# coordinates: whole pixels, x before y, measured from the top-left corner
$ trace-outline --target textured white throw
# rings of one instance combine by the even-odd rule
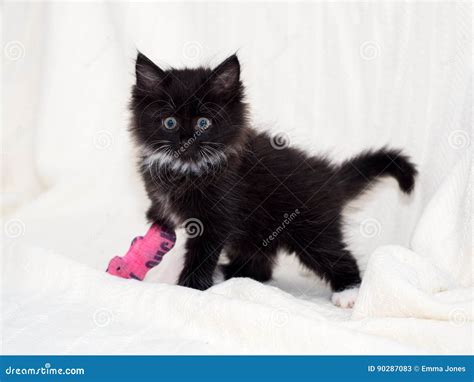
[[[24,3],[4,3],[4,55],[2,147],[3,185],[2,318],[1,349],[4,354],[195,354],[221,353],[283,354],[463,354],[472,352],[473,284],[471,213],[471,3],[304,2],[268,4],[236,3]],[[125,254],[132,237],[146,232],[144,216],[148,203],[134,165],[135,160],[127,131],[127,105],[137,47],[162,64],[185,65],[214,64],[238,49],[255,121],[269,121],[274,132],[286,132],[292,144],[342,160],[365,148],[389,145],[404,149],[418,166],[419,174],[414,196],[402,196],[393,180],[382,181],[362,199],[347,207],[347,239],[365,275],[353,310],[334,307],[328,286],[300,268],[293,257],[282,255],[272,282],[264,285],[249,279],[232,279],[202,292],[173,285],[182,265],[184,231],[178,230],[178,244],[144,282],[116,278],[104,273],[110,257]]]

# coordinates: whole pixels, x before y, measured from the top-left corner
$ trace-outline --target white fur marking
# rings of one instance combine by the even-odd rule
[[[168,153],[158,152],[154,152],[145,146],[141,146],[142,160],[142,164],[144,167],[144,171],[149,171],[150,168],[156,165],[159,168],[166,167],[172,170],[185,174],[193,173],[199,175],[208,170],[220,165],[228,159],[226,153],[218,152],[212,155],[209,155],[196,162],[185,162]]]
[[[172,161],[172,157],[170,155],[163,153],[159,152],[157,153],[149,154],[149,155],[145,153],[144,154],[143,164],[147,166],[151,166],[152,164],[156,162],[160,163],[160,165],[163,164],[169,163]]]
[[[177,226],[184,220],[180,218],[173,210],[169,195],[165,194],[157,194],[156,196],[159,204],[162,210],[162,214],[168,218],[171,222]]]
[[[358,295],[359,289],[358,287],[354,287],[356,288],[352,288],[346,289],[340,292],[334,292],[331,299],[334,305],[338,306],[342,308],[351,308],[353,307]]]

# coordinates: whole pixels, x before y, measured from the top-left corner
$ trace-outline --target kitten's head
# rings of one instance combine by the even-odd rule
[[[232,55],[212,70],[208,68],[163,70],[142,54],[138,53],[136,64],[136,83],[133,89],[131,107],[133,114],[132,132],[141,150],[145,167],[155,166],[168,168],[181,173],[199,174],[221,168],[231,154],[239,150],[246,127],[246,106],[243,100],[243,88],[240,78],[240,65],[236,55]]]

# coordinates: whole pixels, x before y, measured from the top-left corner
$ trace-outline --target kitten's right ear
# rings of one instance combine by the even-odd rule
[[[137,56],[135,69],[136,73],[136,84],[139,89],[148,90],[156,90],[159,86],[161,82],[165,79],[166,75],[164,71],[156,65],[147,57],[140,52],[138,52]]]

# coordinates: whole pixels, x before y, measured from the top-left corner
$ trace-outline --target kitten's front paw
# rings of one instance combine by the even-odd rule
[[[331,299],[334,305],[338,306],[342,308],[351,308],[353,307],[358,295],[359,290],[358,286],[354,288],[350,288],[339,292],[334,292]]]
[[[233,277],[238,277],[234,275],[236,274],[234,267],[233,267],[229,264],[223,264],[219,266],[219,268],[223,274],[224,280],[227,280]]]
[[[193,274],[182,273],[179,278],[178,283],[178,285],[190,288],[201,290],[205,290],[209,288],[213,285],[213,281],[212,278],[209,279],[201,276],[197,276]]]

